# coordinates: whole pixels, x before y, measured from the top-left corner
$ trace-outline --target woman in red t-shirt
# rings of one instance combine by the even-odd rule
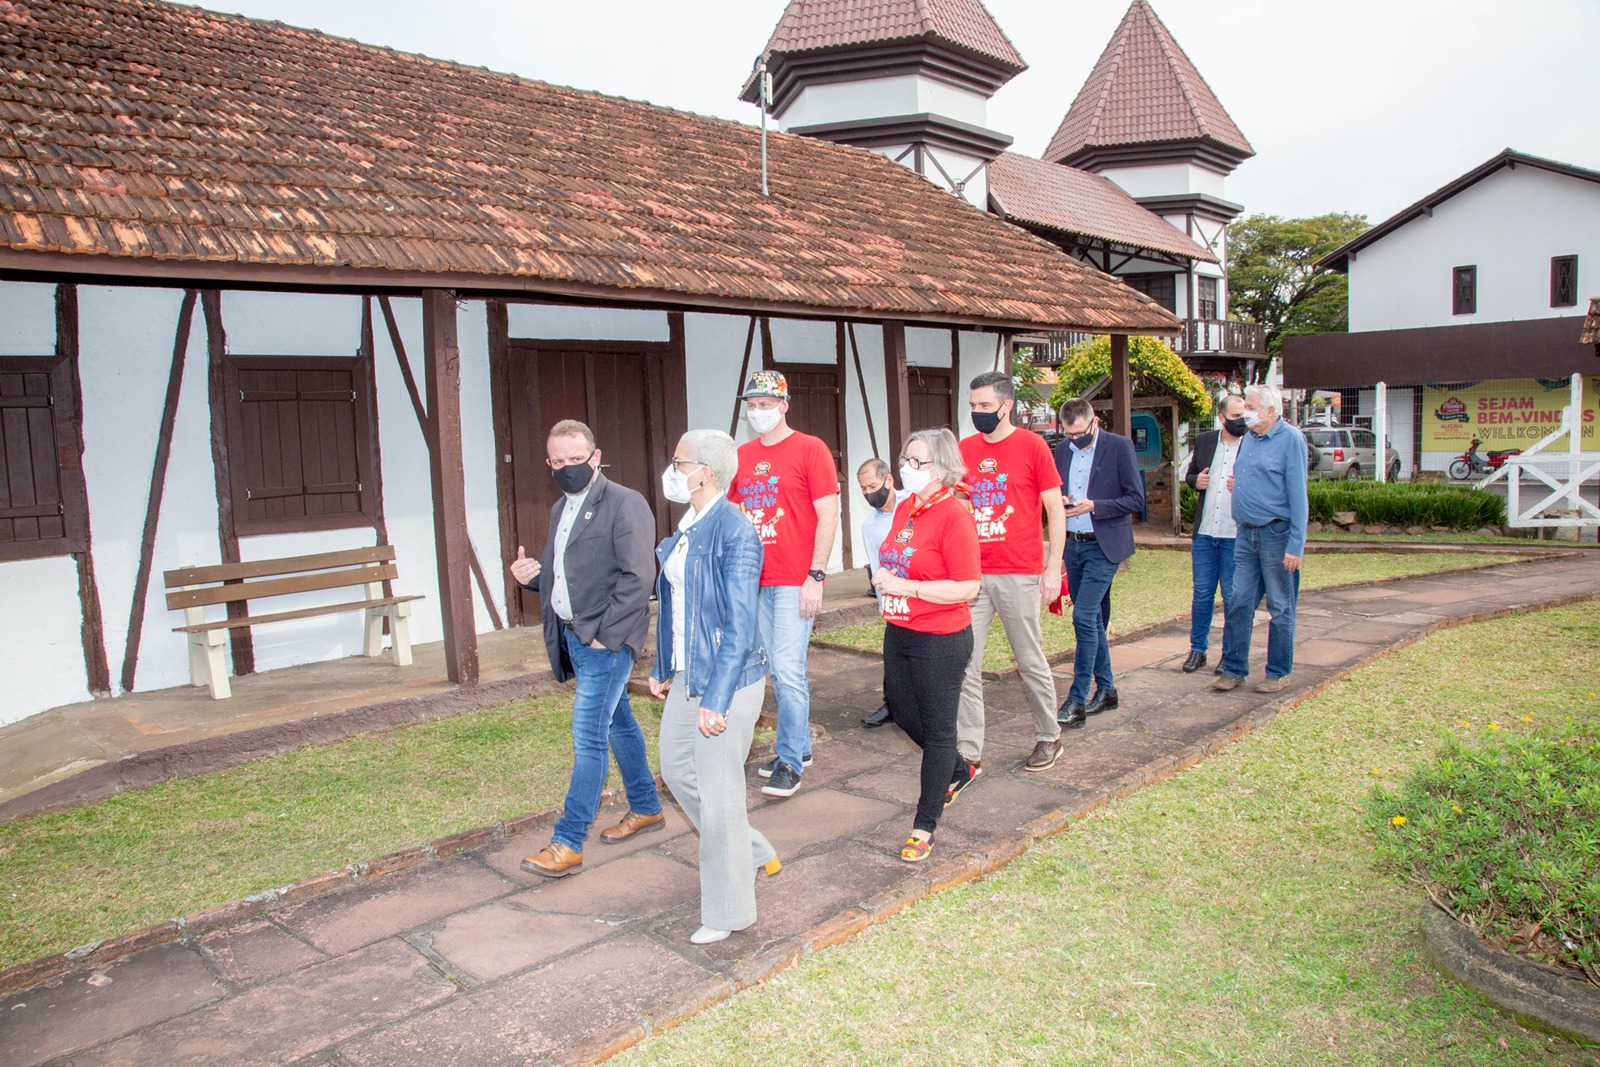
[[[923,751],[920,794],[912,832],[901,851],[902,860],[918,863],[928,857],[939,814],[973,776],[957,752],[956,722],[962,680],[974,647],[968,603],[978,592],[981,579],[979,543],[971,510],[951,493],[965,472],[957,439],[948,428],[913,432],[901,453],[900,478],[911,495],[899,504],[879,553],[880,566],[873,577],[886,627],[883,650],[885,692],[891,717]]]

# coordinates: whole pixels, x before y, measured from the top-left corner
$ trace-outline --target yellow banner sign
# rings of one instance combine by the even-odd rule
[[[1482,451],[1529,447],[1560,427],[1562,412],[1571,399],[1570,378],[1482,381],[1457,387],[1424,386],[1422,444],[1424,451],[1465,451],[1474,437],[1480,439]],[[1600,413],[1600,379],[1586,376],[1583,387],[1580,446],[1585,451],[1597,450],[1596,426]],[[1568,448],[1565,434],[1545,450]]]

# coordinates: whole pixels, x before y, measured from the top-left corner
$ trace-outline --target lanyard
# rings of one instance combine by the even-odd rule
[[[945,499],[951,496],[951,488],[942,486],[939,490],[925,501],[914,501],[904,528],[906,532],[912,531],[915,518],[922,513],[927,511]]]

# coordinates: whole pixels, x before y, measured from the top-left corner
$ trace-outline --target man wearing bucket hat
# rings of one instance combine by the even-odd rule
[[[831,451],[821,439],[788,426],[788,388],[783,374],[765,369],[751,374],[741,395],[746,405],[746,418],[757,437],[738,447],[738,469],[727,494],[749,517],[764,547],[758,622],[778,708],[776,756],[759,769],[765,795],[788,797],[798,790],[804,767],[811,763],[807,655],[813,622],[821,607],[825,574],[840,516],[838,475]]]

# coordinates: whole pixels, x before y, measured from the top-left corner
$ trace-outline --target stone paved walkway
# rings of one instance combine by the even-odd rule
[[[985,774],[945,815],[931,862],[915,869],[897,859],[916,792],[916,750],[897,730],[861,730],[854,721],[877,704],[878,667],[865,657],[823,652],[813,658],[814,714],[826,732],[799,794],[771,801],[751,788],[752,819],[778,846],[785,868],[757,888],[761,917],[755,928],[706,949],[687,943],[698,922],[696,840],[679,811],[669,808],[669,829],[612,848],[591,842],[582,875],[552,883],[522,873],[517,862],[546,841],[551,817],[536,820],[524,833],[285,906],[198,937],[160,945],[0,998],[0,1057],[7,1065],[195,1064],[462,1065],[592,1063],[891,915],[926,894],[994,870],[1094,807],[1192,764],[1361,663],[1442,625],[1600,595],[1600,555],[1588,554],[1477,573],[1447,574],[1304,594],[1301,601],[1294,687],[1267,699],[1242,688],[1226,695],[1209,690],[1210,674],[1181,675],[1188,623],[1171,625],[1113,650],[1122,706],[1068,736],[1065,755],[1051,771],[1032,775],[1019,768],[1033,740],[1014,675],[992,684]],[[1254,661],[1261,662],[1266,628],[1258,627]],[[614,806],[601,814],[601,827],[621,813]]]

